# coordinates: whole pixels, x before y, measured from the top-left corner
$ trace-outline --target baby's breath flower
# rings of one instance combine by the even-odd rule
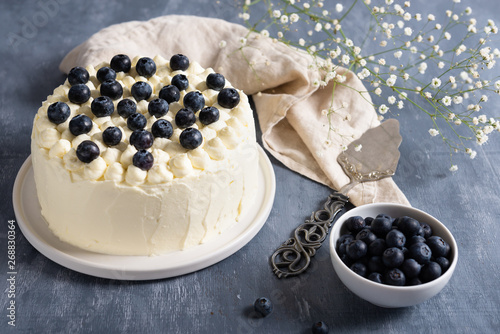
[[[309,9],[310,8],[310,4],[306,2],[303,4],[303,6],[305,9]]]
[[[403,54],[401,50],[399,50],[395,52],[394,55],[395,58],[400,59],[402,55]]]
[[[452,172],[454,172],[458,170],[458,166],[457,165],[453,165],[448,169]]]
[[[280,18],[281,23],[284,24],[288,23],[288,19],[289,19],[287,15],[282,15]]]
[[[429,14],[427,17],[428,20],[430,21],[434,21],[435,20],[435,16],[433,14]]]
[[[386,114],[389,110],[389,109],[385,104],[381,104],[378,109],[379,113],[382,114]]]
[[[317,23],[315,26],[314,30],[318,32],[322,30],[323,27],[321,23]]]
[[[440,86],[441,84],[441,80],[438,78],[433,78],[431,81],[431,86],[434,88],[436,88]]]
[[[305,40],[302,38],[299,39],[299,44],[300,46],[304,46],[305,44]],[[333,50],[332,52],[334,52]]]
[[[248,40],[244,37],[240,37],[239,40],[239,41],[242,46],[246,45],[247,41]]]
[[[410,27],[406,27],[405,29],[404,27],[404,34],[408,36],[412,36],[411,35],[413,31]]]
[[[467,15],[469,15],[473,12],[472,11],[471,7],[466,7],[465,11],[463,12]]]
[[[335,10],[340,13],[341,12],[343,11],[343,5],[339,3],[337,3],[335,7]]]
[[[397,76],[395,75],[390,75],[390,76],[386,81],[387,86],[391,87],[394,86],[395,82],[396,82]]]
[[[261,35],[265,37],[269,37],[270,36],[269,31],[264,29],[264,30],[261,31]]]
[[[290,16],[290,22],[293,23],[298,22],[299,18],[299,15],[296,13],[292,13]]]
[[[362,144],[359,144],[355,146],[354,149],[356,152],[360,152],[362,148]]]
[[[404,103],[401,99],[400,101],[398,101],[397,105],[398,109],[403,109],[404,105]]]
[[[221,49],[226,47],[227,43],[225,40],[221,40],[219,43],[219,48],[221,48]]]
[[[439,133],[439,131],[433,128],[432,128],[428,130],[429,134],[434,137],[435,135],[436,137]]]
[[[389,96],[388,99],[387,98],[389,104],[393,104],[397,101],[396,100],[395,96]]]
[[[445,96],[445,97],[441,99],[442,104],[446,106],[450,106],[452,102],[452,98],[449,96]]]
[[[345,54],[342,57],[342,63],[346,65],[348,65],[350,60],[350,59],[349,55]]]
[[[278,18],[281,17],[281,11],[279,10],[274,10],[272,13],[272,14],[274,18]]]
[[[454,96],[453,98],[453,102],[456,104],[460,104],[464,101],[463,100],[462,96],[456,95],[458,96]]]

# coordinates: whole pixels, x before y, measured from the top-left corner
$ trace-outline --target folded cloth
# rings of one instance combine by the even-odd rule
[[[222,74],[236,87],[253,96],[262,132],[262,142],[267,151],[289,168],[311,179],[337,190],[350,181],[336,160],[344,145],[359,137],[368,129],[380,124],[368,94],[361,81],[351,72],[339,67],[335,72],[345,75],[345,82],[336,85],[332,101],[333,79],[325,86],[321,84],[321,77],[316,60],[305,52],[299,51],[271,38],[250,32],[243,26],[218,19],[190,16],[163,16],[146,21],[134,21],[113,25],[98,32],[70,52],[60,64],[60,69],[66,73],[74,66],[96,65],[102,62],[108,62],[116,54],[123,53],[131,57],[160,55],[168,59],[174,54],[181,53],[198,62],[205,68],[210,67]],[[355,205],[376,202],[391,202],[409,204],[406,198],[391,178],[364,183],[353,188],[349,193],[350,201]],[[334,111],[328,118],[323,111],[328,109]]]

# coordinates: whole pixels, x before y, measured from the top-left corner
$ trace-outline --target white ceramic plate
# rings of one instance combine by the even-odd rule
[[[236,252],[249,242],[259,231],[266,221],[272,208],[275,194],[275,178],[272,165],[263,149],[259,147],[259,162],[258,195],[252,207],[247,208],[237,225],[206,243],[181,251],[177,251],[155,257],[141,256],[125,256],[105,255],[83,250],[61,241],[51,232],[41,213],[41,209],[37,198],[32,166],[30,156],[23,164],[16,178],[13,191],[13,205],[18,224],[24,236],[38,251],[53,261],[65,267],[79,272],[98,277],[125,280],[148,280],[172,277],[189,273],[208,267],[228,257]]]

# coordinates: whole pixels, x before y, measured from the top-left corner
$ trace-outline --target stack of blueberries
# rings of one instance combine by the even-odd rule
[[[356,273],[375,282],[385,284],[397,286],[408,286],[417,285],[429,282],[441,276],[450,266],[450,245],[440,237],[434,235],[431,227],[427,224],[407,216],[399,217],[394,219],[385,214],[379,214],[375,218],[355,216],[348,218],[344,223],[348,232],[344,234],[337,240],[336,247],[337,254],[348,267]]]

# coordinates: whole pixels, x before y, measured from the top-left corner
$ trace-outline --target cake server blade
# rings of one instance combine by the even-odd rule
[[[368,130],[358,139],[349,144],[346,150],[340,153],[337,160],[351,181],[338,191],[330,194],[322,209],[312,213],[311,217],[295,229],[294,235],[280,246],[271,256],[271,263],[274,273],[280,278],[301,275],[309,266],[312,258],[325,240],[338,212],[342,210],[349,199],[347,193],[358,184],[369,181],[376,181],[394,175],[400,157],[399,146],[402,140],[399,130],[399,122],[394,119],[389,119],[374,128]]]

